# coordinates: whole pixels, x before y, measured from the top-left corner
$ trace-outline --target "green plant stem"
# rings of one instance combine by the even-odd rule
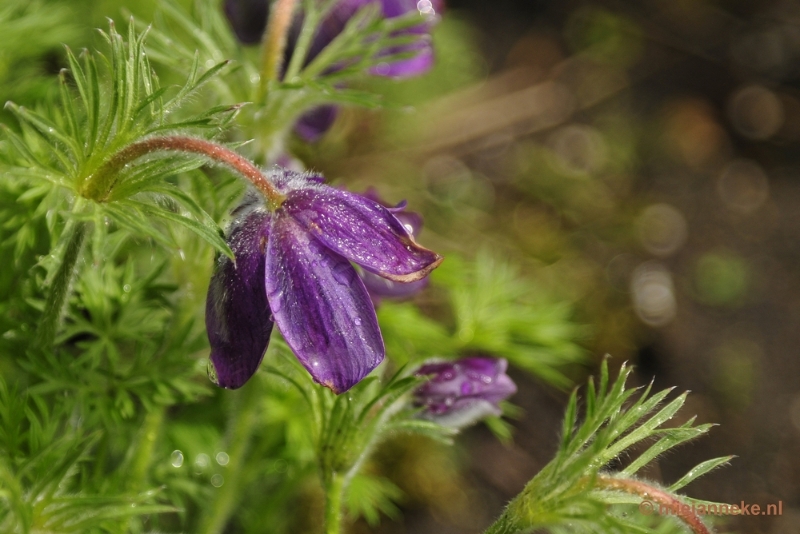
[[[130,463],[129,474],[126,484],[127,488],[132,491],[137,492],[141,491],[144,487],[147,478],[147,474],[157,439],[164,419],[164,407],[158,406],[151,411],[146,413],[139,434],[139,438],[134,448]]]
[[[325,534],[341,534],[342,512],[342,501],[344,489],[345,477],[341,474],[334,472],[328,478],[325,484]]]
[[[262,42],[262,59],[260,85],[262,99],[266,93],[269,82],[279,79],[289,30],[297,2],[297,0],[276,0],[272,6],[268,23]]]
[[[202,139],[180,136],[167,136],[165,137],[155,137],[131,144],[119,151],[97,169],[87,180],[82,189],[83,196],[99,202],[107,202],[121,170],[129,163],[143,156],[157,152],[178,152],[199,154],[229,167],[248,180],[265,195],[269,209],[275,210],[282,204],[284,197],[252,162],[226,147]]]
[[[291,57],[290,62],[286,70],[285,79],[290,81],[298,75],[302,67],[320,20],[322,14],[314,2],[310,2],[310,10],[307,3],[307,8],[304,13],[304,19],[302,27]]]
[[[54,339],[71,291],[73,280],[75,276],[77,263],[87,235],[89,231],[89,223],[82,221],[76,221],[67,242],[62,261],[55,273],[45,305],[43,316],[38,328],[37,346],[44,348],[52,344]]]
[[[235,393],[236,397],[231,410],[232,415],[228,429],[227,442],[229,446],[228,453],[230,459],[224,474],[224,483],[217,491],[212,507],[204,517],[199,528],[198,532],[206,534],[219,534],[223,532],[233,511],[236,507],[242,490],[244,470],[247,464],[246,460],[259,409],[258,401],[262,398],[257,380],[253,380]]]

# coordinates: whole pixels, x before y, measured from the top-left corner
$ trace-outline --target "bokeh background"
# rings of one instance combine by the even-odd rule
[[[800,533],[800,160],[800,2],[668,0],[585,2],[451,0],[437,39],[446,41],[449,64],[427,79],[398,87],[398,101],[415,106],[378,119],[359,112],[343,128],[341,141],[331,137],[313,155],[318,164],[341,175],[355,168],[364,180],[394,173],[424,190],[428,228],[425,238],[465,250],[487,243],[523,264],[526,272],[575,305],[591,332],[586,345],[594,362],[609,353],[613,362],[634,361],[640,382],[693,391],[683,416],[720,424],[710,435],[660,460],[648,476],[669,483],[705,458],[736,454],[731,465],[694,483],[687,491],[694,496],[722,502],[784,503],[781,518],[750,517],[721,522],[720,530],[760,533]],[[386,523],[381,532],[474,533],[551,458],[566,396],[516,374],[522,387],[515,400],[524,410],[512,446],[500,445],[486,429],[476,428],[464,437],[461,463],[452,468],[431,457],[427,466],[403,471],[403,451],[386,451],[385,459],[409,496],[401,523]],[[382,133],[378,137],[359,135],[366,126]],[[407,196],[418,195],[406,185],[397,186]],[[448,82],[446,94],[436,94]]]
[[[305,163],[357,190],[376,184],[388,200],[408,199],[426,218],[424,244],[470,256],[480,249],[510,258],[551,297],[572,304],[585,330],[586,365],[571,372],[577,384],[594,371],[602,356],[609,353],[613,367],[633,361],[639,383],[693,390],[682,417],[697,415],[699,423],[720,423],[710,435],[658,461],[647,475],[669,483],[705,458],[737,454],[732,464],[693,483],[686,491],[697,498],[736,503],[783,503],[783,517],[730,518],[719,530],[779,534],[800,532],[800,120],[800,1],[637,0],[633,1],[451,0],[435,35],[438,63],[429,77],[401,82],[374,79],[367,84],[388,95],[388,111],[347,110],[319,144],[293,147]],[[359,522],[353,532],[441,534],[479,532],[553,455],[567,394],[512,370],[520,388],[513,443],[502,444],[483,426],[462,435],[455,455],[424,439],[389,443],[380,449],[376,468],[402,488],[399,517],[375,527]],[[74,27],[54,27],[46,42],[33,45],[24,64],[0,62],[2,98],[24,103],[51,89],[38,74],[57,72],[64,65],[58,43],[90,43],[91,29],[127,10],[148,21],[156,2],[76,1],[58,3],[75,14]],[[319,505],[312,489],[300,508]],[[20,83],[19,68],[31,70],[30,83]],[[416,300],[422,308],[435,299],[424,294]]]

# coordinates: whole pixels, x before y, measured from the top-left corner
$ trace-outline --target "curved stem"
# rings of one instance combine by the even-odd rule
[[[265,34],[262,40],[261,95],[265,95],[268,83],[279,78],[284,56],[288,33],[292,20],[297,0],[276,0],[273,4]]]
[[[340,534],[341,530],[342,516],[342,499],[343,495],[345,478],[341,474],[333,472],[330,476],[325,485],[325,534]]]
[[[284,197],[252,162],[226,147],[205,140],[181,136],[152,137],[129,145],[118,152],[98,168],[96,172],[87,179],[82,192],[85,197],[101,202],[107,201],[120,172],[125,165],[145,155],[161,151],[201,154],[216,162],[226,165],[251,182],[265,195],[269,209],[275,210],[283,203]]]
[[[660,512],[662,507],[679,518],[696,534],[710,534],[710,531],[695,512],[687,505],[671,494],[657,487],[638,480],[617,478],[603,475],[598,475],[595,482],[597,488],[614,490],[639,496],[653,504],[657,504]]]
[[[72,232],[68,239],[63,258],[54,276],[45,305],[43,316],[38,328],[37,346],[44,348],[51,344],[54,339],[70,294],[78,260],[86,237],[89,230],[89,223],[82,221],[77,221],[72,228]]]

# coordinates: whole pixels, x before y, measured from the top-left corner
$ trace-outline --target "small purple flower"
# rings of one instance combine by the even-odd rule
[[[404,299],[409,298],[427,287],[429,283],[429,277],[426,276],[416,281],[404,283],[390,280],[367,271],[361,271],[359,273],[373,302],[377,308],[383,298],[398,299]],[[394,215],[412,236],[416,239],[421,231],[423,222],[422,218],[419,214],[405,210],[406,206],[405,200],[393,208],[383,201],[373,187],[364,192],[364,196],[384,206]]]
[[[405,59],[383,62],[370,70],[371,74],[395,78],[401,78],[421,75],[428,71],[433,64],[434,55],[430,35],[436,13],[444,9],[444,0],[339,0],[321,24],[311,43],[305,61],[306,66],[342,32],[349,20],[362,8],[372,3],[380,2],[384,17],[391,18],[402,16],[415,11],[428,17],[428,22],[400,31],[398,35],[415,35],[419,37],[412,42],[381,51],[378,56],[385,57],[405,53],[414,55]],[[233,30],[240,42],[247,45],[259,43],[267,25],[268,11],[268,0],[225,0],[223,8]],[[298,121],[295,130],[305,141],[314,142],[327,131],[336,118],[336,107],[324,106],[304,114]],[[302,16],[297,16],[288,37],[284,67],[289,63],[302,27]]]
[[[338,393],[346,391],[372,371],[384,359],[384,347],[372,302],[351,261],[365,270],[395,281],[412,282],[424,277],[442,261],[440,256],[416,244],[412,235],[388,209],[365,197],[324,185],[320,176],[279,169],[271,173],[272,182],[285,198],[280,207],[271,213],[254,197],[249,197],[235,212],[227,240],[236,259],[235,263],[225,256],[219,259],[209,287],[206,310],[206,324],[212,351],[210,357],[219,386],[230,388],[239,388],[255,373],[264,355],[274,321],[295,354],[316,381]]]
[[[414,399],[418,405],[425,407],[423,417],[433,420],[445,426],[464,427],[488,416],[502,414],[498,403],[515,393],[517,389],[512,380],[506,375],[507,363],[505,359],[478,357],[469,357],[454,361],[425,364],[415,373],[419,376],[432,375],[431,379],[416,390]]]

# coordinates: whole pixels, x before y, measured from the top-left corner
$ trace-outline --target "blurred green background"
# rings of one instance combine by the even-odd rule
[[[580,323],[588,325],[585,347],[595,363],[607,352],[616,366],[626,360],[636,363],[639,382],[692,390],[684,416],[721,425],[711,435],[658,462],[647,475],[656,480],[672,481],[705,458],[737,454],[731,465],[692,484],[690,495],[707,500],[768,504],[783,500],[783,517],[731,519],[720,528],[757,533],[800,533],[800,88],[800,1],[639,0],[635,1],[451,0],[435,35],[438,63],[430,76],[408,81],[370,80],[369,86],[387,95],[388,111],[347,110],[318,145],[293,147],[306,164],[358,191],[375,184],[389,202],[403,199],[426,216],[423,244],[471,257],[480,249],[511,259],[542,290],[542,297],[575,305]],[[489,524],[501,508],[553,456],[566,394],[514,372],[521,389],[514,402],[522,407],[512,444],[502,445],[482,426],[464,433],[457,456],[419,439],[389,444],[381,449],[374,469],[391,478],[403,490],[398,521],[382,521],[378,528],[359,522],[354,532],[468,533]],[[40,4],[53,18],[52,31],[6,62],[3,41],[18,43],[21,27],[0,27],[0,94],[27,105],[53,89],[54,75],[65,65],[60,42],[78,48],[93,43],[92,29],[127,11],[148,22],[157,2],[76,1]],[[415,300],[422,309],[436,306],[435,288]],[[319,506],[319,496],[310,490],[304,506]],[[573,373],[576,380],[593,371],[591,366]]]

